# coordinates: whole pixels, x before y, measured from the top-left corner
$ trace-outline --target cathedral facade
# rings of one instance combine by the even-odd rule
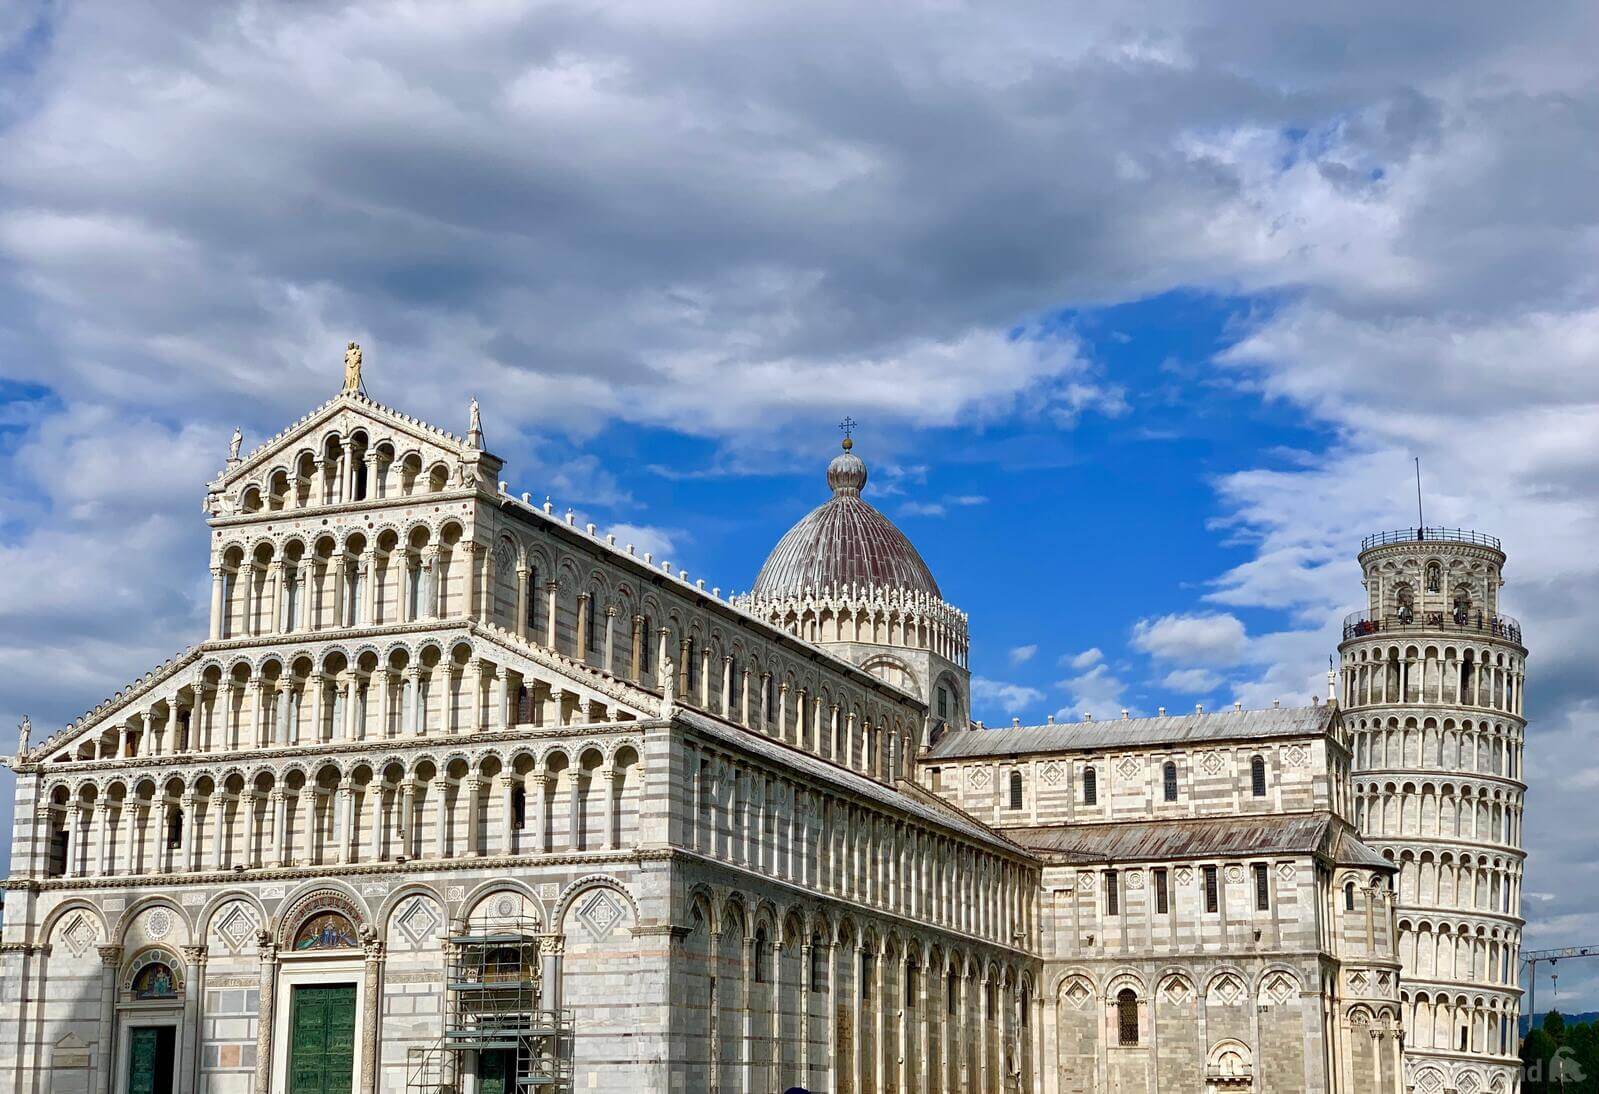
[[[984,729],[971,721],[967,626],[913,546],[861,496],[868,470],[848,449],[827,468],[830,497],[779,542],[747,595],[734,597],[508,487],[472,409],[464,435],[450,434],[367,397],[352,345],[342,392],[248,454],[234,448],[206,495],[212,581],[208,635],[45,739],[19,742],[13,852],[1,954],[0,1089],[37,1094],[699,1092],[864,1094],[1277,1091],[1322,1094],[1513,1091],[1513,984],[1519,856],[1511,839],[1519,812],[1519,630],[1475,642],[1469,675],[1443,653],[1398,652],[1400,685],[1371,689],[1395,659],[1363,632],[1345,643],[1339,697],[1304,707]],[[1499,626],[1496,601],[1477,601],[1488,629]]]

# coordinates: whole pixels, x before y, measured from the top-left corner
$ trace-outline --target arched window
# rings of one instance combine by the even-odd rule
[[[1014,771],[1010,773],[1009,784],[1009,809],[1014,810],[1019,810],[1023,808],[1023,780],[1020,772]]]
[[[1094,767],[1089,767],[1084,770],[1083,781],[1083,804],[1088,805],[1097,804],[1097,776]]]
[[[350,919],[340,913],[329,911],[310,916],[300,928],[294,939],[293,949],[297,951],[340,948],[352,948],[360,944]]]
[[[1136,1046],[1139,1042],[1139,1025],[1137,996],[1133,989],[1125,988],[1118,993],[1116,1002],[1118,1037],[1118,1043],[1123,1046]]]
[[[763,983],[767,981],[766,968],[767,937],[765,927],[757,928],[752,948],[753,972],[754,983]]]
[[[176,978],[168,965],[158,962],[152,962],[139,971],[133,980],[132,991],[135,999],[144,1000],[171,999],[176,997]]]
[[[1177,770],[1175,763],[1168,760],[1163,766],[1163,794],[1165,802],[1176,802],[1178,794]]]
[[[1251,770],[1251,789],[1253,797],[1265,797],[1267,792],[1265,760],[1258,755],[1252,758],[1250,766]]]
[[[172,809],[169,814],[166,837],[166,845],[168,849],[181,849],[184,824],[184,815],[182,809]]]
[[[513,815],[513,828],[520,830],[526,828],[526,791],[524,786],[519,784],[513,788],[511,796],[511,804]]]
[[[1351,881],[1346,883],[1344,888],[1345,906],[1345,910],[1351,912],[1355,911],[1355,883]]]
[[[1442,571],[1440,563],[1436,561],[1432,561],[1427,564],[1425,573],[1426,591],[1435,593],[1441,591],[1442,579]]]

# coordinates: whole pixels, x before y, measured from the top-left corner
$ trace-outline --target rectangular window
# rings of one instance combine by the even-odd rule
[[[930,779],[930,785],[933,790],[938,790],[942,788],[941,781],[941,768],[933,767],[929,771]]]
[[[1168,871],[1164,868],[1158,868],[1153,871],[1154,879],[1156,910],[1157,914],[1169,914],[1169,888]]]
[[[1119,914],[1119,875],[1117,871],[1106,871],[1104,880],[1105,890],[1105,908],[1107,916],[1114,916]]]
[[[1084,770],[1083,781],[1083,804],[1088,805],[1094,805],[1097,801],[1097,776],[1094,768],[1089,767]]]
[[[646,614],[642,621],[642,631],[639,660],[639,670],[641,674],[646,673],[650,671],[652,653],[652,646],[655,640],[652,630],[651,619]]]
[[[1203,867],[1205,909],[1207,913],[1215,913],[1219,910],[1218,867],[1209,865]]]
[[[1261,863],[1257,863],[1253,865],[1254,876],[1256,909],[1262,911],[1269,910],[1269,884],[1268,865]]]
[[[946,995],[946,1013],[954,1016],[958,1011],[958,982],[956,974],[952,972],[947,976]]]
[[[861,982],[860,989],[863,1002],[870,1002],[872,998],[873,984],[874,959],[872,955],[864,953],[861,956],[860,971]]]
[[[918,1004],[917,995],[919,968],[916,963],[913,961],[907,964],[906,971],[905,994],[905,1004],[907,1009],[916,1009]]]

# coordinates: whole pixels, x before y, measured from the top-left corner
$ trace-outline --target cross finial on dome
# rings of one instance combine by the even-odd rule
[[[844,434],[844,439],[842,443],[842,447],[845,451],[849,451],[853,447],[852,436],[853,430],[857,427],[858,423],[850,416],[847,415],[839,424],[839,428]]]

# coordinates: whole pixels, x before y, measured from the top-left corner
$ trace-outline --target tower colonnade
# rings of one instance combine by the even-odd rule
[[[1516,985],[1521,928],[1524,714],[1525,649],[1518,621],[1498,610],[1505,555],[1496,538],[1454,529],[1414,528],[1367,537],[1360,555],[1368,607],[1345,617],[1336,684],[1352,753],[1356,821],[1367,843],[1399,867],[1397,914],[1407,1032],[1407,1087],[1420,1091],[1515,1088],[1520,990]]]

